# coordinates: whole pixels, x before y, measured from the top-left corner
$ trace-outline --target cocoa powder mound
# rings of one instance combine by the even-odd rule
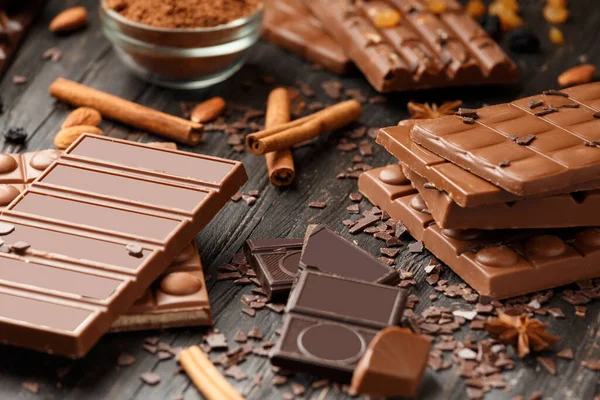
[[[162,28],[189,28],[212,27],[230,22],[237,19],[250,15],[262,4],[262,0],[106,0],[105,5],[108,9],[112,9],[131,21]]]

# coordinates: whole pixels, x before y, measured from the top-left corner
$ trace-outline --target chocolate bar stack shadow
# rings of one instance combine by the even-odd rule
[[[475,109],[459,109],[456,115],[430,120],[404,121],[398,126],[381,129],[376,141],[401,161],[397,164],[364,172],[359,179],[359,190],[373,203],[404,224],[410,233],[479,293],[499,299],[517,296],[600,276],[600,186],[600,83],[592,83],[559,91],[552,90],[509,103]]]

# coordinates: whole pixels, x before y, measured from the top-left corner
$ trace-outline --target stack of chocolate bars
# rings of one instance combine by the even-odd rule
[[[576,281],[600,277],[600,189],[600,82],[557,91],[553,90],[509,103],[475,109],[460,109],[455,115],[429,120],[404,121],[398,126],[381,129],[376,140],[401,163],[365,172],[359,179],[359,190],[372,202],[404,225],[415,239],[423,242],[429,250],[481,294],[501,299],[568,284]]]
[[[407,293],[396,285],[400,278],[397,272],[325,225],[310,225],[304,240],[295,239],[248,240],[245,253],[269,298],[285,299],[289,295],[281,337],[271,354],[271,363],[289,370],[306,372],[337,381],[349,383],[358,364],[378,331],[387,327],[400,325]],[[425,367],[429,346],[422,351],[406,354],[403,362],[414,367],[411,375],[416,387]],[[382,376],[394,376],[393,368],[382,372]]]
[[[14,199],[2,212],[0,219],[0,340],[4,343],[72,357],[80,357],[86,354],[105,332],[212,323],[201,264],[194,238],[239,189],[247,179],[243,165],[238,162],[92,135],[85,134],[61,155],[53,151],[0,156],[0,193],[5,197]]]
[[[469,16],[456,0],[444,0],[432,11],[427,0],[314,0],[307,2],[299,0],[269,0],[265,12],[265,38],[284,48],[338,73],[346,72],[350,61],[354,62],[377,91],[384,92],[451,86],[515,83],[517,79],[517,67],[487,33]]]

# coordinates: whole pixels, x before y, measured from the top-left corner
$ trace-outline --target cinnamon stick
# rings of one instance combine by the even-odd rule
[[[311,115],[290,122],[246,136],[246,143],[249,150],[254,154],[259,155],[278,150],[289,148],[297,144],[314,138],[326,132],[338,129],[360,118],[362,111],[361,104],[354,100],[348,100],[327,108]]]
[[[103,117],[189,145],[195,145],[200,142],[203,132],[203,125],[161,112],[118,97],[63,78],[59,78],[50,86],[49,91],[52,96],[64,102],[77,107],[91,107],[99,111]]]
[[[179,356],[179,362],[187,374],[207,400],[244,400],[244,397],[225,379],[208,358],[200,349],[198,346],[192,346],[182,351]]]
[[[269,178],[270,182],[276,186],[287,186],[291,184],[295,177],[294,161],[290,148],[270,152],[265,154]],[[291,114],[290,109],[290,101],[288,89],[280,87],[273,90],[270,94],[267,103],[267,109],[265,119],[265,128],[270,129],[289,122]]]

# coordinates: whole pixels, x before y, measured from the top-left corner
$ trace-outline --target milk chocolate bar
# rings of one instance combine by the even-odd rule
[[[393,285],[399,282],[399,275],[397,271],[381,262],[371,254],[362,249],[349,240],[325,225],[310,225],[307,230],[299,263],[301,272],[305,269],[313,269],[332,274],[365,281]]]
[[[376,90],[383,92],[439,87],[507,83],[517,82],[517,67],[500,48],[474,20],[466,14],[460,5],[454,0],[446,0],[445,10],[438,15],[429,11],[426,1],[412,0],[369,1],[357,0],[314,0],[307,3],[313,13],[361,70]]]
[[[417,121],[413,120],[403,121],[400,125],[381,129],[377,136],[377,142],[411,169],[426,179],[438,189],[443,190],[461,207],[477,207],[489,204],[508,203],[521,202],[528,198],[510,193],[494,185],[472,173],[442,158],[413,142],[410,138],[410,130]],[[531,198],[593,190],[600,188],[600,178],[587,182],[573,185],[560,189],[534,196]]]
[[[299,262],[303,244],[303,239],[268,239],[264,240],[247,240],[245,247],[245,251],[246,257],[256,274],[266,295],[271,299],[286,299],[288,296],[298,272]]]
[[[351,63],[339,44],[330,37],[323,27],[320,21],[307,9],[302,0],[268,0],[265,8],[263,24],[263,37],[275,44],[314,63],[322,66],[338,74],[344,74],[348,69]]]
[[[19,154],[0,153],[0,210],[4,209],[15,198],[38,177],[42,174],[44,170],[54,162],[61,154],[61,150],[43,150],[41,151]]]
[[[406,294],[403,289],[332,275],[309,269],[302,273],[291,295],[287,306],[281,338],[271,354],[271,363],[275,365],[289,370],[307,372],[341,382],[350,382],[354,368],[369,344],[379,330],[388,326],[399,325],[405,304]]]
[[[0,280],[0,337],[3,343],[74,357],[82,357],[110,327],[113,321],[133,304],[210,220],[247,179],[243,165],[238,162],[172,150],[156,148],[137,143],[86,134],[81,136],[73,145],[3,211],[0,221],[0,232],[2,241]]]
[[[19,2],[19,4],[0,4],[0,74],[2,74],[8,67],[12,59],[16,53],[27,31],[31,25],[37,13],[45,1],[41,0],[30,0],[32,1]]]
[[[445,159],[514,194],[528,196],[560,190],[572,185],[597,180],[600,169],[600,81],[559,91],[546,91],[542,94],[525,98],[509,103],[480,108],[437,119],[416,122],[411,131],[412,140]]]
[[[453,229],[512,229],[551,228],[593,226],[600,226],[600,216],[597,211],[600,207],[600,190],[590,191],[528,199],[511,203],[501,203],[469,208],[460,207],[444,192],[430,186],[427,180],[403,165],[403,172],[418,192],[430,211],[436,223],[440,228]]]
[[[474,229],[442,229],[436,225],[424,202],[409,182],[393,183],[384,183],[375,171],[367,171],[359,177],[359,190],[373,203],[389,214],[392,218],[402,221],[413,237],[421,242],[438,258],[446,264],[473,288],[481,294],[500,299],[518,296],[567,284],[582,280],[600,277],[600,228],[551,229],[539,230],[500,230],[486,231]]]
[[[154,281],[141,298],[136,301],[130,308],[113,322],[110,331],[115,332],[195,326],[209,325],[213,323],[211,310],[201,262],[195,239],[187,246],[158,279]]]

